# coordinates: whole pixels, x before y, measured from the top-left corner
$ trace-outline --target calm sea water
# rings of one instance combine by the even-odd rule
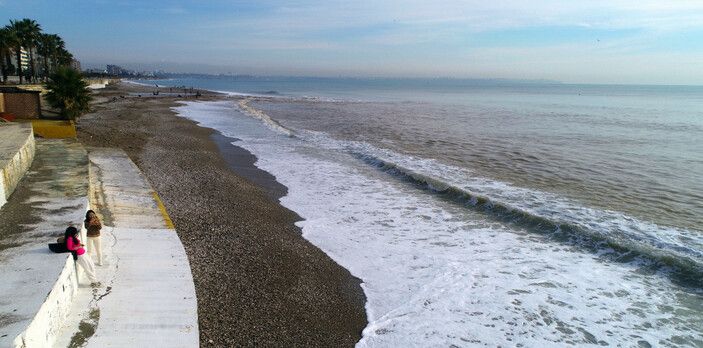
[[[703,87],[615,86],[516,83],[503,81],[272,78],[200,78],[154,82],[163,85],[180,85],[254,95],[224,102],[187,104],[178,113],[236,138],[259,158],[257,165],[275,175],[291,191],[281,202],[302,216],[303,235],[364,281],[370,323],[359,346],[415,345],[428,346],[495,344],[534,346],[592,343],[650,346],[703,346],[703,303],[701,292],[703,265]]]

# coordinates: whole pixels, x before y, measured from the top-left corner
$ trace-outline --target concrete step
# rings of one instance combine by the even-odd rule
[[[105,148],[90,148],[91,176],[91,205],[98,211],[104,212],[104,222],[115,227],[136,228],[173,228],[172,224],[157,198],[155,192],[142,173],[130,159],[125,152],[119,149]]]
[[[35,154],[35,142],[32,129],[32,125],[28,123],[21,124],[15,123],[0,123],[0,208],[4,205],[9,198],[24,175],[31,165]]]
[[[101,233],[104,265],[97,268],[97,275],[102,284],[98,290],[80,289],[70,314],[56,342],[55,347],[79,346],[94,347],[199,347],[199,336],[197,316],[197,301],[189,262],[182,244],[156,193],[137,167],[121,149],[89,149],[91,190],[91,205],[101,218],[104,226]]]
[[[79,284],[72,259],[69,254],[55,254],[48,251],[47,243],[55,242],[57,236],[61,235],[68,225],[73,224],[80,228],[88,205],[88,154],[79,142],[66,140],[41,140],[36,140],[36,152],[32,165],[7,202],[0,210],[0,273],[3,279],[0,283],[0,347],[49,347],[55,340],[58,330],[70,309],[72,301],[78,290]]]

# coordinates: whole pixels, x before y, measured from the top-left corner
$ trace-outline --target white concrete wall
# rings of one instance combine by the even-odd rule
[[[14,339],[13,344],[15,348],[52,347],[61,331],[64,321],[70,312],[75,297],[78,293],[79,287],[79,281],[86,278],[84,272],[79,271],[70,253],[67,255],[65,263],[52,289],[49,293],[32,320],[23,332]],[[80,227],[80,235],[85,238],[86,232],[86,228]],[[86,212],[89,208],[90,207],[86,207]]]
[[[31,165],[33,161],[35,153],[35,141],[31,125],[28,127],[18,127],[22,132],[21,145],[10,160],[4,163],[1,169],[2,173],[0,180],[0,188],[2,191],[0,195],[0,207],[6,203],[8,198],[14,191],[20,181]]]
[[[63,268],[53,288],[29,325],[14,341],[14,347],[19,348],[42,347],[49,347],[53,345],[64,319],[69,312],[74,298],[78,290],[77,274],[76,272],[75,263],[70,254],[68,254]]]

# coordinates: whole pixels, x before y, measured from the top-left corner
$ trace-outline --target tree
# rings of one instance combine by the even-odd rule
[[[7,83],[7,76],[14,73],[19,76],[19,82],[23,83],[23,79],[36,80],[39,75],[37,65],[42,64],[42,76],[45,81],[49,74],[54,71],[60,66],[68,66],[72,63],[73,57],[71,53],[66,50],[64,41],[58,35],[42,33],[40,24],[33,20],[25,18],[21,20],[11,20],[9,24],[0,30],[0,68],[2,68],[3,80]],[[29,54],[29,69],[22,69],[22,53],[23,49]],[[16,58],[16,63],[13,67],[12,60],[13,53]],[[42,59],[40,63],[39,55]]]
[[[29,73],[32,79],[36,78],[36,72],[34,58],[34,51],[41,33],[41,27],[37,22],[28,18],[25,18],[19,21],[10,21],[10,25],[16,28],[18,37],[21,44],[27,51],[29,55]]]
[[[51,66],[55,67],[58,65],[56,59],[59,49],[63,49],[65,50],[63,41],[57,34],[45,34],[43,33],[39,35],[37,51],[42,58],[43,64],[43,71],[42,75],[45,80],[47,79],[51,71]]]
[[[12,64],[11,63],[12,48],[14,40],[13,41],[12,32],[7,28],[0,28],[0,67],[2,75],[3,82],[7,84],[8,76],[11,71]]]
[[[52,39],[56,41],[54,42],[55,46],[54,49],[51,53],[51,63],[54,70],[59,66],[68,66],[73,58],[73,56],[67,51],[65,47],[65,43],[61,37],[57,35],[51,35],[55,37]]]
[[[73,55],[65,49],[59,49],[58,54],[57,52],[56,62],[58,66],[70,66],[71,63],[73,59]]]
[[[11,21],[9,26],[8,24],[5,28],[7,31],[8,36],[10,45],[16,56],[16,68],[17,74],[19,78],[19,82],[22,83],[22,78],[21,53],[21,46],[22,42],[19,36],[20,31],[22,30],[21,25],[18,21]]]
[[[47,102],[52,106],[61,110],[61,114],[64,118],[73,120],[82,113],[89,110],[89,103],[92,98],[90,92],[87,87],[87,83],[83,79],[81,73],[69,67],[62,66],[57,68],[55,72],[50,75],[50,80],[44,85],[49,91],[46,95]]]

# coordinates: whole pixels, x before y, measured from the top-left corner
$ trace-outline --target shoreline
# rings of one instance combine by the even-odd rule
[[[79,140],[89,146],[109,146],[123,148],[146,176],[163,200],[184,245],[192,268],[197,295],[201,346],[254,345],[354,346],[367,324],[365,308],[366,300],[358,279],[305,239],[294,223],[302,218],[279,204],[277,199],[286,194],[287,188],[276,181],[272,175],[254,166],[256,156],[230,143],[237,140],[178,116],[170,109],[184,98],[162,97],[120,97],[134,91],[143,93],[148,87],[121,83],[96,92],[95,111],[79,119]],[[207,92],[198,100],[215,100],[224,98],[219,94]]]
[[[271,199],[276,201],[287,194],[288,188],[277,181],[273,175],[255,166],[256,156],[247,150],[231,143],[235,142],[239,139],[229,137],[222,134],[218,131],[213,129],[213,134],[210,136],[217,146],[223,158],[230,168],[233,171],[238,175],[245,178],[265,191]],[[299,216],[298,220],[303,220]]]

